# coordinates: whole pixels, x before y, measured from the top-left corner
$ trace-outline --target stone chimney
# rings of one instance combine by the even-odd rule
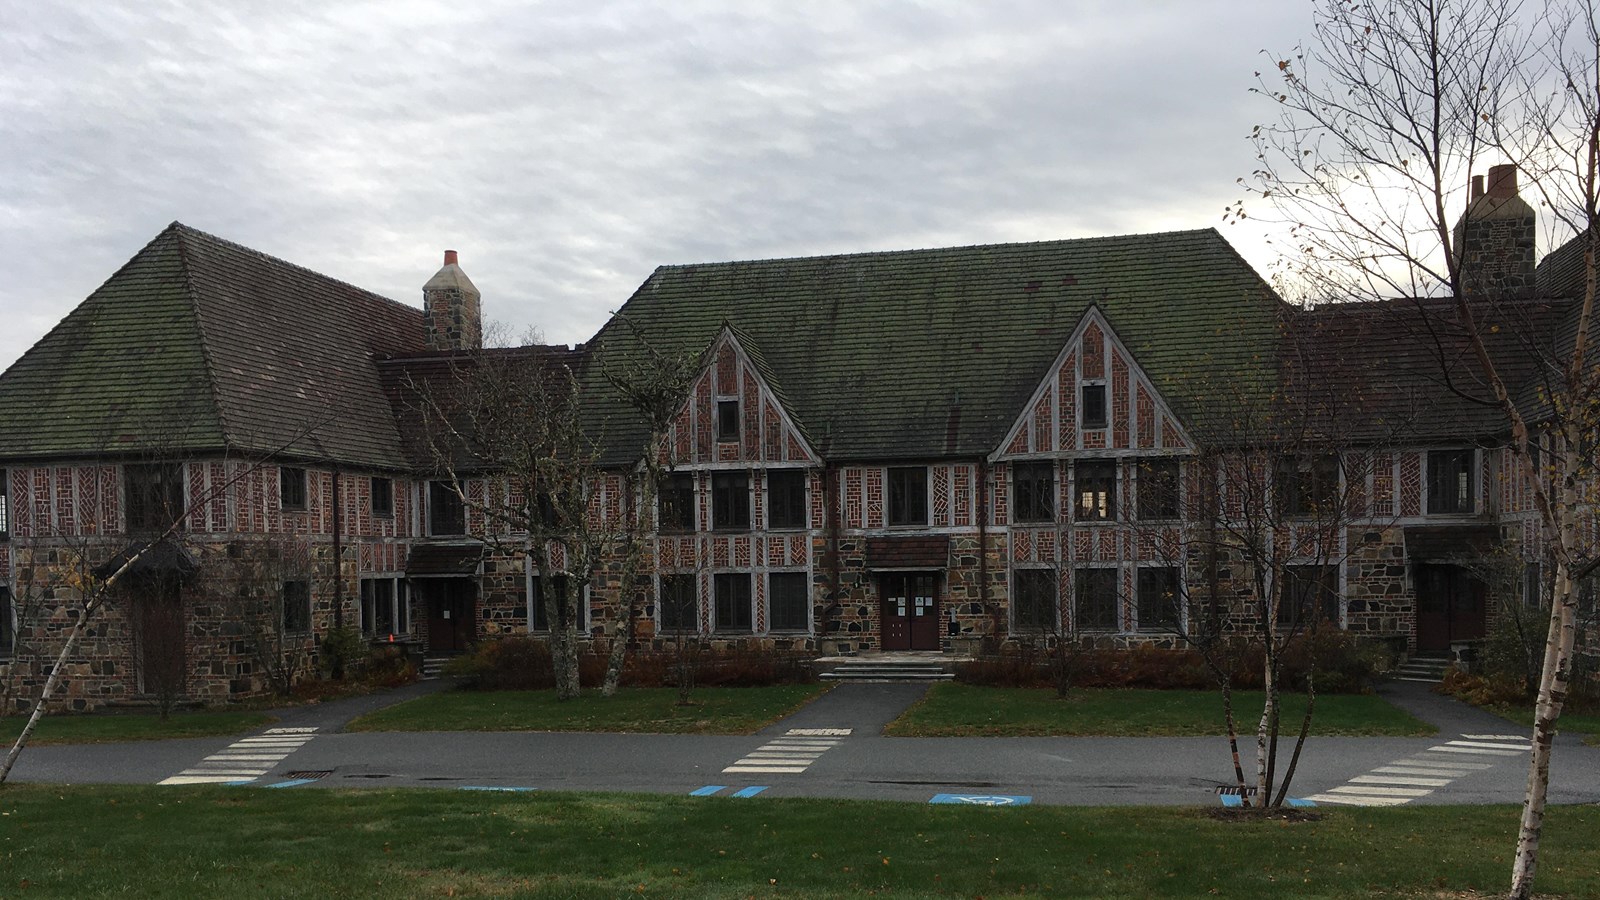
[[[443,267],[423,287],[426,322],[427,349],[432,350],[476,350],[482,348],[482,328],[480,302],[480,293],[459,266],[457,252],[453,250],[445,250]]]
[[[1473,176],[1467,209],[1454,230],[1454,243],[1459,254],[1463,285],[1470,294],[1487,296],[1512,296],[1529,294],[1534,290],[1536,222],[1534,209],[1518,195],[1516,166],[1498,165],[1490,168],[1486,187],[1482,176]]]

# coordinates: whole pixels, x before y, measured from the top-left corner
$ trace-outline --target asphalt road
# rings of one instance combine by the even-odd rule
[[[341,724],[368,710],[437,687],[417,685],[393,694],[283,711],[278,724],[248,737],[29,748],[12,777],[31,782],[158,783],[169,780],[240,780],[261,771],[249,784],[270,785],[312,779],[291,787],[418,787],[650,792],[887,799],[926,803],[935,795],[1028,797],[1032,803],[1082,805],[1188,805],[1218,803],[1217,789],[1231,782],[1231,761],[1222,738],[888,738],[880,730],[926,690],[914,684],[845,684],[757,735],[739,737],[536,733],[340,733]],[[1521,727],[1416,686],[1394,685],[1390,698],[1441,729],[1435,738],[1312,738],[1305,747],[1292,794],[1366,803],[1460,804],[1521,802],[1528,755],[1504,748],[1527,743]],[[1553,761],[1551,802],[1600,803],[1600,748],[1583,746],[1576,735],[1561,735]]]

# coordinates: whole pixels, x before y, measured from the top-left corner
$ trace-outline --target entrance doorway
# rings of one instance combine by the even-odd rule
[[[938,601],[938,575],[934,573],[886,573],[881,576],[881,624],[882,646],[883,650],[940,650],[940,621]]]
[[[1484,584],[1460,566],[1448,564],[1422,564],[1417,567],[1416,581],[1417,605],[1416,637],[1418,653],[1444,653],[1450,650],[1451,642],[1481,638],[1486,634],[1486,589]]]
[[[133,644],[137,682],[140,693],[165,698],[183,697],[186,687],[186,658],[184,612],[179,584],[176,578],[161,576],[138,576],[132,579]]]
[[[475,637],[476,606],[477,590],[473,580],[468,578],[429,579],[425,591],[427,598],[428,651],[436,653],[458,653],[466,651]]]

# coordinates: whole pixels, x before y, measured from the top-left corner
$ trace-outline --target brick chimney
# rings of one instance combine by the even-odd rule
[[[1467,209],[1454,230],[1455,248],[1459,254],[1463,287],[1471,294],[1489,296],[1513,296],[1531,293],[1534,288],[1536,223],[1534,209],[1518,195],[1516,166],[1498,165],[1490,168],[1486,187],[1482,176],[1473,176]]]
[[[476,350],[482,348],[482,328],[480,302],[480,293],[458,265],[458,256],[456,250],[445,250],[443,267],[423,287],[426,322],[427,346],[429,350]]]

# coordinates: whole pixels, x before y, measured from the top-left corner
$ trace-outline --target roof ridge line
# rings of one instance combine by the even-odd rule
[[[224,446],[229,448],[233,443],[233,434],[221,395],[211,343],[208,339],[207,326],[195,285],[184,231],[188,228],[174,221],[178,255],[186,298],[195,322],[196,332],[205,369],[209,392]]]

